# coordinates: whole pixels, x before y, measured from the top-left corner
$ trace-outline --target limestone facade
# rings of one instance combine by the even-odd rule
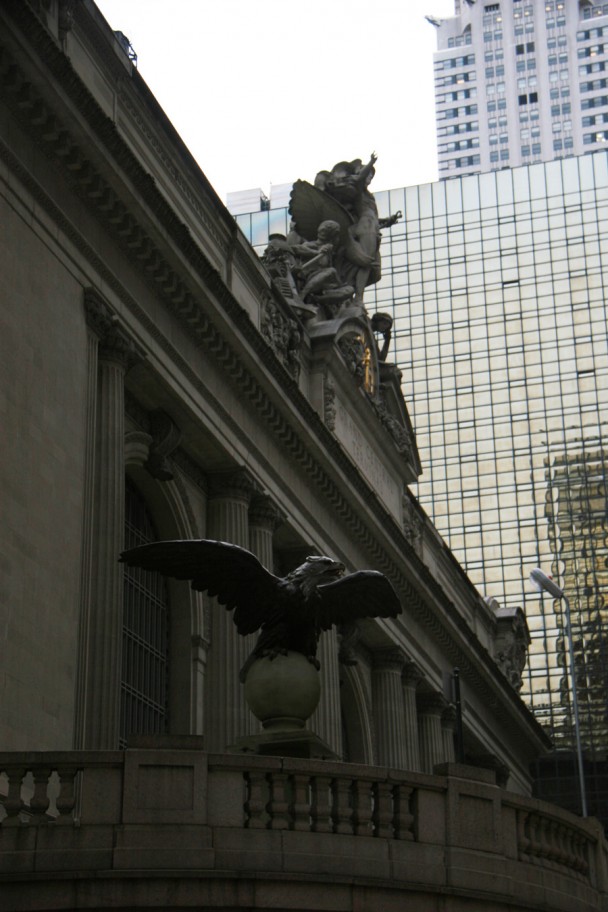
[[[383,572],[395,586],[404,610],[396,620],[365,620],[353,630],[324,633],[319,651],[323,696],[309,725],[339,759],[361,766],[360,787],[331,766],[315,768],[316,783],[326,780],[337,807],[348,807],[357,788],[367,795],[355,824],[334,814],[328,833],[354,839],[352,827],[379,837],[412,826],[408,809],[395,825],[394,775],[431,776],[437,764],[456,759],[450,676],[459,667],[463,702],[464,754],[470,767],[503,769],[510,794],[529,795],[529,765],[549,744],[494,656],[499,629],[496,614],[474,589],[406,487],[421,470],[395,371],[380,384],[360,380],[345,354],[353,337],[369,354],[369,374],[379,370],[368,321],[356,312],[310,330],[295,317],[173,129],[129,58],[91,0],[5,0],[0,9],[0,136],[3,440],[0,456],[2,498],[3,650],[0,727],[3,755],[5,810],[12,822],[73,820],[85,798],[80,786],[87,756],[109,789],[139,736],[198,740],[193,764],[150,760],[145,789],[159,795],[168,782],[184,802],[211,751],[218,784],[249,783],[250,792],[225,811],[233,821],[217,838],[236,841],[226,850],[255,867],[248,829],[299,830],[284,808],[283,780],[260,766],[277,795],[256,795],[255,777],[241,758],[223,752],[258,728],[244,701],[238,673],[251,645],[237,636],[228,612],[184,582],[166,581],[150,628],[164,627],[145,659],[128,617],[139,582],[126,579],[117,558],[139,507],[157,539],[219,538],[250,548],[277,575],[284,575],[310,553],[329,554],[352,570],[370,568]],[[128,867],[138,851],[140,867],[154,867],[163,833],[144,834],[124,836],[119,867]],[[164,686],[138,703],[145,720],[123,732],[135,675],[148,662],[147,684]],[[123,820],[109,809],[91,843],[73,849],[103,853]],[[289,786],[306,821],[312,768],[290,771]],[[149,825],[157,818],[141,780],[132,825]],[[208,793],[215,809],[164,821],[205,826],[219,812],[219,790]],[[302,865],[321,823],[293,849]],[[48,778],[63,785],[49,813]],[[270,822],[255,802],[283,808]],[[391,819],[369,823],[383,806]],[[37,852],[52,832],[39,830]],[[185,830],[171,843],[178,855]],[[68,847],[78,836],[64,828]],[[245,895],[229,908],[250,904]],[[391,396],[379,402],[381,385]]]

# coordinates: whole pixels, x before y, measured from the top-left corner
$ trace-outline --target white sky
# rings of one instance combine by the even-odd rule
[[[319,170],[331,168],[337,161],[368,157],[373,150],[379,155],[373,189],[378,190],[437,181],[437,167],[432,56],[436,46],[436,29],[423,18],[427,13],[439,17],[453,16],[454,0],[306,0],[300,3],[275,0],[95,0],[112,29],[122,31],[130,40],[138,56],[139,71],[222,200],[228,192],[258,187],[268,193],[272,184],[288,183],[300,178],[312,181]]]

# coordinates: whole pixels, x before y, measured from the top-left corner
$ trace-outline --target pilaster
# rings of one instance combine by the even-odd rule
[[[408,660],[403,669],[402,678],[404,709],[405,744],[406,751],[405,762],[405,769],[416,771],[422,771],[420,752],[420,744],[417,705],[416,697],[418,684],[424,677],[423,672],[415,662]]]
[[[396,769],[405,769],[407,756],[406,739],[406,732],[404,724],[405,708],[401,675],[406,662],[405,654],[399,648],[388,648],[374,652],[372,674],[372,698],[374,725],[376,736],[376,764]]]
[[[444,758],[444,745],[441,718],[446,706],[446,699],[439,693],[418,694],[417,705],[419,725],[421,764],[422,771],[426,773],[432,773],[435,765],[442,762]]]
[[[124,378],[131,366],[143,356],[110,307],[94,290],[85,292],[85,307],[89,331],[89,358],[86,473],[90,473],[85,482],[87,496],[83,526],[83,576],[88,578],[82,589],[81,660],[78,691],[77,738],[87,749],[110,750],[118,746],[122,649],[122,631],[123,579],[118,557],[123,546],[124,534],[125,463],[124,458]]]

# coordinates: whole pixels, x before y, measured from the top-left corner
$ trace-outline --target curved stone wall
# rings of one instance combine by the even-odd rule
[[[401,910],[405,901],[418,911],[558,910],[581,912],[606,908],[606,844],[598,821],[580,819],[548,804],[509,793],[497,787],[490,772],[448,763],[435,777],[361,765],[302,759],[204,753],[197,738],[155,740],[153,747],[116,752],[14,753],[0,755],[4,816],[0,830],[1,908],[34,912],[42,910],[192,908],[220,910],[254,909],[341,910],[352,912]]]

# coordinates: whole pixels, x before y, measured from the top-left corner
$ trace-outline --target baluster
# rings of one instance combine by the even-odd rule
[[[270,775],[270,799],[268,808],[270,816],[270,828],[276,830],[289,829],[290,824],[289,811],[288,791],[289,787],[288,777],[286,773],[272,772]]]
[[[413,826],[414,822],[414,815],[411,809],[411,803],[414,790],[404,785],[399,784],[394,787],[393,797],[395,810],[394,818],[395,830],[395,837],[399,839],[414,840]]]
[[[564,825],[560,824],[558,827],[556,836],[558,845],[558,863],[567,866],[569,863],[568,843],[567,836],[567,831]]]
[[[311,831],[311,791],[310,776],[303,774],[294,774],[292,778],[293,798],[293,802],[291,810],[293,819],[293,829],[300,831]]]
[[[578,871],[586,875],[588,872],[589,868],[586,856],[587,850],[587,844],[583,835],[577,832],[573,833],[573,848],[574,862],[573,867]]]
[[[316,776],[312,779],[313,793],[313,797],[311,810],[312,818],[312,828],[314,832],[332,832],[332,827],[330,821],[331,810],[329,796],[331,781],[330,777]]]
[[[333,828],[335,833],[344,834],[353,834],[353,811],[351,798],[352,780],[343,778],[335,778],[332,784],[332,793],[333,803],[332,812]]]
[[[46,815],[50,802],[48,794],[48,781],[52,771],[48,768],[35,768],[33,771],[34,789],[32,797],[30,801],[30,809],[35,823],[40,823],[44,822],[48,819]]]
[[[539,839],[539,818],[537,814],[531,813],[528,818],[529,848],[529,853],[533,861],[541,856],[541,845]]]
[[[247,797],[244,808],[246,815],[246,820],[245,825],[249,828],[266,828],[268,820],[266,810],[268,787],[265,773],[251,772],[245,775],[247,790]]]
[[[17,826],[21,823],[19,815],[24,806],[21,796],[22,781],[26,773],[26,769],[22,767],[5,766],[4,770],[8,779],[8,792],[6,797],[2,801],[7,816],[2,823],[3,826]]]
[[[393,835],[393,809],[392,788],[389,782],[377,782],[375,789],[375,805],[373,818],[375,831],[375,836],[383,838],[391,838]]]
[[[576,851],[574,841],[574,832],[568,827],[564,827],[562,837],[564,849],[564,858],[563,865],[572,869],[576,869],[577,860],[576,857]]]
[[[373,836],[372,812],[373,808],[372,787],[373,783],[366,780],[354,780],[354,803],[353,822],[355,835],[362,836]]]
[[[518,847],[519,856],[521,860],[528,860],[530,851],[530,840],[528,836],[528,831],[529,811],[518,810],[517,815]]]
[[[546,817],[542,816],[539,816],[537,829],[539,845],[539,855],[541,859],[548,859],[550,856],[550,824]]]
[[[551,860],[559,864],[562,864],[561,835],[561,827],[557,821],[552,821],[550,828],[550,856]]]
[[[79,769],[75,766],[63,766],[57,768],[60,784],[60,790],[56,800],[56,806],[59,815],[55,824],[64,825],[68,825],[73,823],[73,813],[76,799],[75,786],[75,779]]]

